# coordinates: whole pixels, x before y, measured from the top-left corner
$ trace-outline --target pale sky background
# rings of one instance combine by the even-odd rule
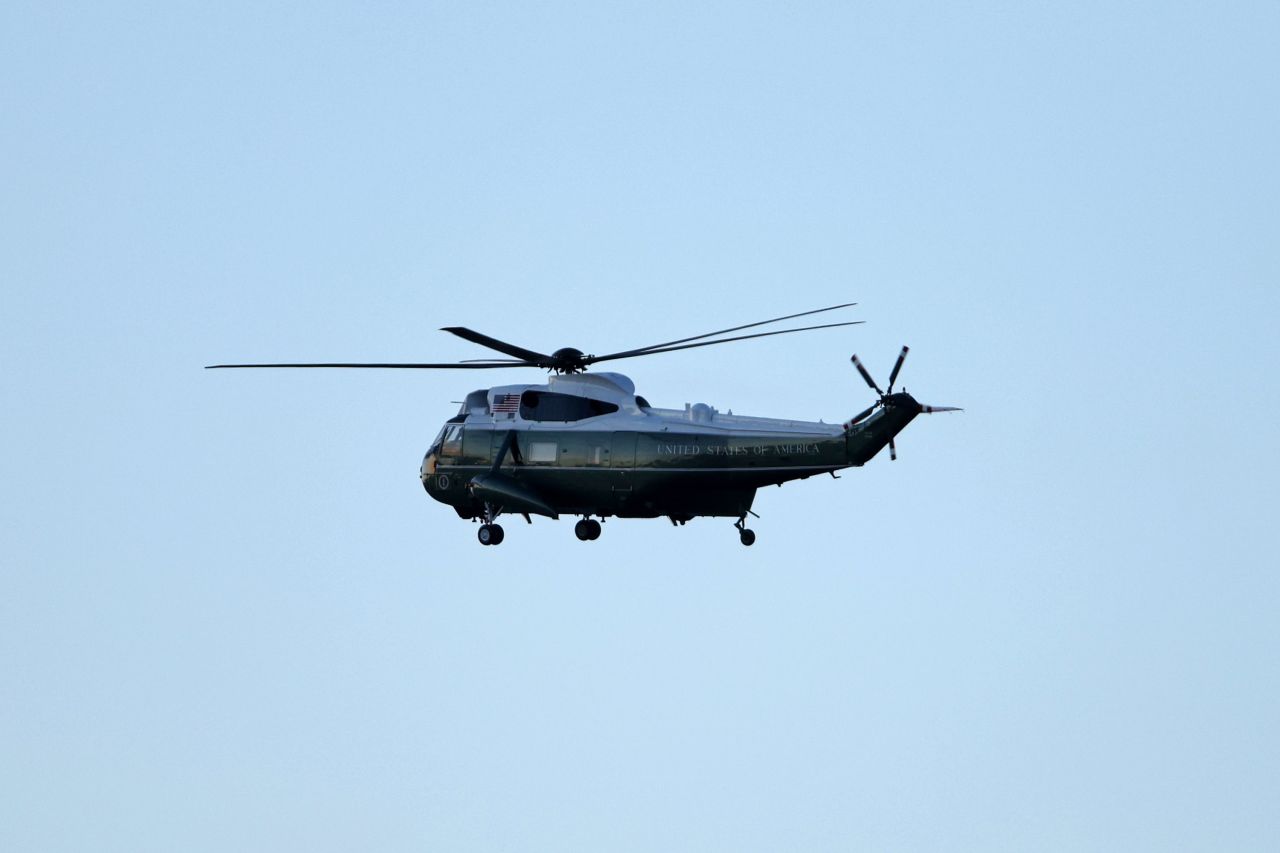
[[[1280,654],[1276,446],[1280,244],[1280,7],[1273,3],[853,4],[9,3],[0,6],[0,843],[4,851],[888,851],[1273,850],[1280,846]],[[205,363],[242,360],[455,360],[488,353],[435,329],[462,324],[538,349],[618,350],[852,299],[865,326],[656,356],[619,365],[657,406],[699,401],[744,414],[841,421],[872,401],[847,359],[857,351],[883,380],[900,344],[914,348],[901,380],[919,399],[968,411],[918,420],[899,438],[900,460],[759,493],[756,547],[741,548],[728,520],[608,522],[599,542],[578,543],[570,521],[511,522],[496,549],[421,490],[416,468],[453,401],[482,384],[538,380],[539,373],[203,372]]]

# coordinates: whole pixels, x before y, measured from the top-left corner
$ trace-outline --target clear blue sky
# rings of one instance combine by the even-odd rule
[[[1280,696],[1276,511],[1280,10],[1274,3],[876,4],[6,4],[0,10],[0,795],[0,850],[17,851],[1267,850],[1280,846]],[[435,329],[463,324],[537,348],[619,349],[851,299],[866,326],[633,361],[625,369],[655,405],[702,401],[740,413],[840,421],[871,402],[847,357],[857,351],[882,378],[901,343],[914,347],[902,380],[920,399],[968,411],[918,420],[901,436],[899,461],[760,493],[757,546],[741,548],[728,521],[608,523],[599,542],[578,543],[569,523],[508,524],[505,544],[490,549],[417,483],[421,454],[477,374],[202,372],[204,363],[254,359],[451,360],[486,354]]]

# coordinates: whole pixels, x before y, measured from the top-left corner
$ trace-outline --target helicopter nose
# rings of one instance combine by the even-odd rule
[[[424,458],[420,471],[420,478],[423,484],[424,488],[427,488],[428,480],[435,472],[438,460],[436,454],[432,452],[428,452]]]

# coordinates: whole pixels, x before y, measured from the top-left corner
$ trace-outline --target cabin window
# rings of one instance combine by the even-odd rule
[[[520,399],[520,415],[524,420],[570,422],[617,412],[619,407],[615,404],[588,398],[551,392],[525,391]]]
[[[529,444],[526,456],[528,462],[535,463],[555,463],[557,460],[557,452],[558,446],[557,442],[544,442],[534,441]]]
[[[491,430],[485,430],[472,427],[464,429],[464,435],[462,443],[462,453],[465,464],[486,464],[491,462],[493,451],[492,446],[495,433]]]

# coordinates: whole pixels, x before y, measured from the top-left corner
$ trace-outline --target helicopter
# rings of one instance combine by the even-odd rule
[[[467,393],[457,413],[446,421],[427,450],[418,475],[431,498],[452,507],[460,518],[478,523],[477,540],[484,546],[500,545],[506,535],[497,520],[501,515],[518,515],[531,524],[533,515],[551,518],[579,516],[573,531],[580,541],[598,540],[607,518],[665,518],[678,527],[697,517],[732,517],[742,545],[754,545],[756,533],[745,525],[758,489],[866,464],[887,446],[891,461],[897,458],[895,437],[920,414],[962,410],[957,407],[924,405],[895,385],[910,348],[902,346],[883,391],[855,353],[850,362],[878,399],[870,406],[842,424],[734,415],[700,402],[676,410],[652,406],[624,374],[587,371],[597,363],[758,338],[856,325],[864,321],[847,321],[726,337],[734,332],[851,307],[857,303],[844,303],[633,349],[593,356],[568,346],[548,354],[521,347],[463,327],[445,327],[441,330],[507,356],[450,363],[273,363],[208,365],[206,369],[241,368],[476,369],[538,368],[548,371],[547,383],[500,385]]]

